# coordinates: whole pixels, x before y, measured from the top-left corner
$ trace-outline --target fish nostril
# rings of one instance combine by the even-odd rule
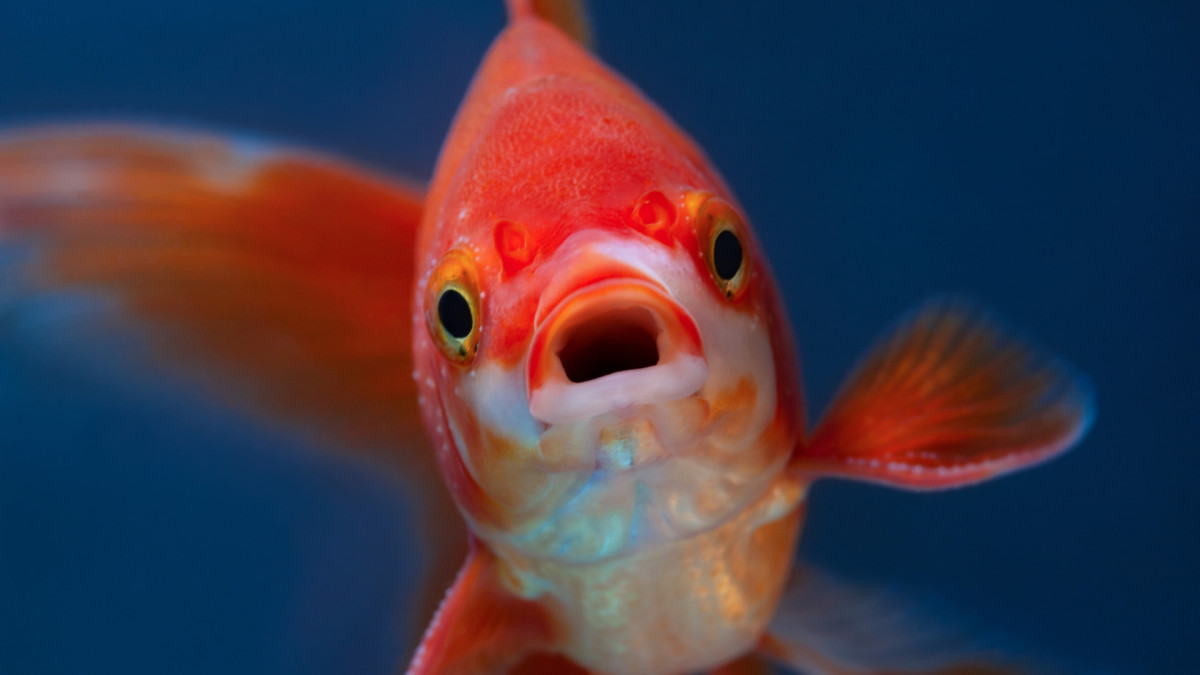
[[[659,363],[660,357],[657,341],[660,328],[650,311],[641,307],[626,307],[601,313],[571,327],[557,355],[567,377],[573,383],[587,382],[614,373],[651,367]]]

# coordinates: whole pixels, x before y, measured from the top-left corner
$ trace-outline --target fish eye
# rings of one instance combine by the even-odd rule
[[[474,320],[471,311],[470,305],[461,291],[456,288],[445,288],[439,298],[437,307],[438,317],[443,329],[454,339],[462,340],[468,337],[472,330]]]
[[[426,323],[433,341],[445,357],[457,363],[466,364],[473,360],[478,346],[480,309],[477,279],[473,261],[468,255],[460,251],[451,251],[438,264],[431,276],[426,292]]]
[[[740,296],[748,281],[750,261],[745,241],[745,226],[732,205],[719,198],[711,198],[704,202],[696,216],[702,242],[706,242],[704,254],[712,278],[718,289],[732,301]]]
[[[719,279],[726,281],[732,280],[740,270],[743,262],[743,249],[740,241],[735,233],[731,230],[726,229],[719,232],[713,241],[713,270]]]

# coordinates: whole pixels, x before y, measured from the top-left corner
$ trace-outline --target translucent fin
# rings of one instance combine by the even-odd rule
[[[549,612],[537,603],[517,598],[505,589],[497,573],[494,556],[486,547],[478,546],[472,551],[432,622],[407,672],[411,675],[439,675],[451,673],[466,675],[484,675],[507,672],[528,656],[552,647],[557,629]],[[552,656],[542,663],[562,663]]]
[[[967,636],[941,626],[890,596],[855,588],[832,580],[808,568],[800,568],[797,572],[759,649],[760,654],[779,663],[813,675],[857,675],[895,673],[920,673],[934,675],[995,675],[1023,672],[1019,667],[1002,663]]]
[[[593,47],[593,39],[584,0],[507,0],[511,21],[524,16],[536,16],[553,24],[577,42],[589,49]]]
[[[465,554],[465,533],[442,484],[419,422],[410,351],[412,251],[422,208],[418,190],[316,155],[287,151],[226,137],[122,126],[79,126],[23,130],[0,137],[0,330],[14,330],[31,316],[40,316],[44,333],[71,352],[88,353],[116,328],[135,335],[146,354],[132,350],[109,369],[124,376],[151,369],[184,377],[223,402],[307,431],[324,448],[374,456],[396,466],[420,505],[433,561],[430,612]],[[55,313],[72,303],[89,305],[85,312]]]
[[[1091,392],[1084,381],[1064,365],[1004,331],[1001,326],[960,301],[936,301],[914,313],[868,355],[840,391],[809,443],[799,448],[791,465],[798,471],[819,475],[835,475],[916,489],[946,488],[976,482],[1041,462],[1070,447],[1085,433],[1092,416]]]

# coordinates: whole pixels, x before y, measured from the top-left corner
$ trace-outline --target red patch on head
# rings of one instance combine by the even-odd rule
[[[674,204],[661,191],[655,190],[646,193],[636,202],[629,217],[635,228],[647,235],[665,244],[670,244],[672,238],[671,229],[675,225],[677,213]]]
[[[524,268],[531,262],[537,251],[536,241],[531,237],[526,227],[520,223],[508,220],[500,220],[494,227],[493,232],[496,249],[501,259],[506,274],[511,275]]]

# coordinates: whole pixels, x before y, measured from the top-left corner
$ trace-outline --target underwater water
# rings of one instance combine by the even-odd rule
[[[734,188],[771,256],[797,332],[812,420],[874,337],[913,304],[942,291],[969,293],[1089,375],[1098,396],[1097,421],[1080,446],[1055,462],[986,485],[944,493],[916,494],[830,481],[813,489],[801,555],[837,575],[918,598],[1021,654],[1070,672],[1191,672],[1200,601],[1200,451],[1200,49],[1200,5],[1195,2],[1057,1],[751,3],[605,0],[592,7],[599,54],[697,137]],[[315,452],[296,430],[263,425],[162,377],[115,378],[103,366],[128,343],[76,344],[48,329],[60,307],[0,317],[0,673],[393,672],[402,654],[420,554],[411,537],[413,515],[386,474]],[[0,125],[95,118],[144,120],[248,132],[314,147],[419,179],[428,177],[449,122],[475,67],[504,20],[500,2],[158,1],[7,0],[0,7]]]

